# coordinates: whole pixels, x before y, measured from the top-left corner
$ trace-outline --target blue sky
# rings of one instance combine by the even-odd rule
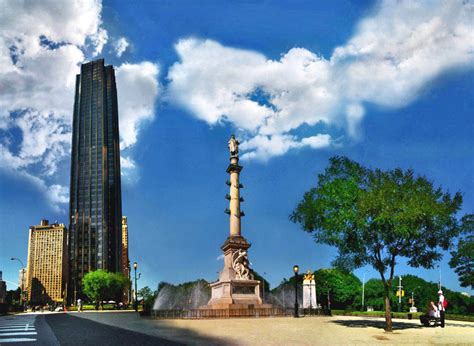
[[[15,26],[0,15],[1,28],[0,119],[0,268],[9,282],[17,282],[18,264],[9,260],[13,255],[26,261],[28,228],[42,218],[67,223],[67,189],[69,182],[69,148],[73,98],[72,81],[80,63],[101,57],[117,68],[123,172],[122,193],[124,215],[129,216],[130,260],[138,262],[142,277],[139,284],[155,287],[159,281],[180,282],[201,278],[214,281],[223,263],[218,259],[220,248],[228,234],[228,218],[224,215],[228,157],[227,140],[233,132],[242,140],[243,161],[243,234],[252,244],[249,254],[254,269],[266,276],[273,287],[292,273],[292,264],[299,264],[302,270],[328,267],[335,254],[335,249],[315,244],[311,237],[288,220],[288,216],[333,155],[345,155],[365,165],[387,169],[396,167],[411,168],[450,191],[464,193],[463,214],[474,210],[474,169],[473,74],[472,3],[450,2],[438,5],[428,2],[333,1],[322,4],[310,1],[188,2],[146,2],[106,1],[85,6],[82,16],[58,3],[10,4],[5,13],[20,16]],[[438,280],[438,269],[417,269],[406,266],[402,260],[395,274],[415,274],[433,282]],[[447,266],[448,253],[440,264],[443,285],[462,292],[455,273]],[[370,267],[357,270],[357,276],[378,277]],[[52,42],[48,45],[38,43],[42,34]],[[35,26],[26,20],[34,12]]]

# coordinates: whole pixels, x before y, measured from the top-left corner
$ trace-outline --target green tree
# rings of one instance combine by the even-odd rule
[[[351,308],[359,303],[355,301],[360,297],[362,283],[354,274],[333,268],[334,269],[322,269],[318,270],[314,273],[315,277],[316,288],[318,303],[324,303],[326,306],[328,302],[328,294],[331,304],[331,308],[342,309]]]
[[[123,292],[126,287],[129,287],[130,283],[129,279],[124,275],[121,273],[116,273],[108,272],[109,276],[108,281],[109,288],[110,298],[116,301],[121,301],[123,296]]]
[[[138,291],[138,296],[144,298],[142,299],[147,300],[149,299],[155,295],[153,291],[147,286],[146,286],[139,290]]]
[[[317,242],[337,247],[339,252],[334,264],[351,269],[370,264],[379,272],[384,288],[384,302],[386,323],[385,330],[392,331],[390,298],[395,267],[398,257],[407,257],[409,266],[431,268],[442,256],[440,249],[447,250],[451,245],[452,238],[458,235],[460,228],[456,215],[462,204],[462,195],[458,192],[453,196],[439,188],[435,188],[432,183],[424,177],[416,177],[413,171],[397,169],[385,171],[369,169],[345,157],[332,157],[324,174],[319,174],[317,187],[310,189],[304,196],[289,218],[302,226],[303,230],[313,234]]]
[[[470,287],[474,290],[474,215],[466,215],[463,219],[463,235],[458,241],[457,247],[455,251],[451,252],[452,257],[449,263],[450,267],[453,268],[458,275],[460,283],[462,287]]]
[[[383,310],[384,304],[383,293],[384,295],[384,287],[382,281],[379,279],[370,279],[365,283],[364,292],[364,301],[365,299],[364,306],[367,307],[371,307],[375,310],[379,311]]]
[[[117,301],[121,300],[123,289],[129,285],[129,280],[121,273],[113,273],[102,270],[87,272],[82,281],[83,291],[87,296],[90,299],[94,301],[100,301],[112,299]]]
[[[7,304],[12,305],[20,305],[21,303],[21,289],[19,288],[16,289],[7,291],[6,294],[5,300]]]
[[[153,306],[155,300],[158,294],[158,291],[153,291],[147,286],[146,286],[139,290],[138,291],[138,297],[142,297],[143,301],[144,313],[148,314],[151,310]]]

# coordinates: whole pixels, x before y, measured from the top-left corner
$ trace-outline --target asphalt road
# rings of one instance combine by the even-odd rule
[[[12,315],[10,316],[0,316],[0,345],[3,345],[7,343],[13,343],[18,344],[38,342],[36,326],[36,315]]]
[[[58,313],[59,314],[20,315],[0,317],[0,345],[8,345],[12,344],[19,345],[183,345],[165,339],[98,323],[90,320],[77,317],[70,314]]]

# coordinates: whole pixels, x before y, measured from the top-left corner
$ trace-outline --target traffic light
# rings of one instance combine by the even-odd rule
[[[401,290],[397,290],[396,292],[396,296],[399,297],[401,292],[401,297],[404,297],[405,293],[405,291],[403,290],[399,291]]]

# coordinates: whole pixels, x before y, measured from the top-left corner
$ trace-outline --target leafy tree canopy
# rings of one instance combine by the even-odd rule
[[[129,285],[129,280],[121,273],[114,273],[103,270],[97,270],[86,273],[82,281],[83,287],[83,291],[87,296],[90,299],[94,301],[99,301],[112,299],[117,301],[121,300],[123,289]]]
[[[365,298],[364,305],[364,309],[371,306],[375,310],[379,310],[379,311],[383,310],[384,304],[384,287],[382,281],[379,279],[370,279],[365,283],[364,292]]]
[[[317,186],[308,191],[290,216],[291,220],[300,224],[305,231],[313,234],[317,242],[337,247],[339,254],[335,261],[336,266],[352,269],[371,264],[380,274],[384,289],[384,298],[386,321],[386,330],[392,331],[389,295],[392,283],[397,257],[407,257],[409,266],[431,268],[442,256],[441,250],[447,250],[451,245],[452,238],[458,235],[460,228],[456,215],[462,204],[462,197],[459,192],[453,195],[435,187],[427,178],[415,175],[413,170],[396,169],[385,171],[367,168],[345,157],[333,157],[324,173],[319,175]]]
[[[451,254],[452,257],[449,263],[449,265],[456,270],[454,271],[458,274],[460,283],[462,287],[470,287],[474,290],[474,215],[466,215],[463,219],[463,236],[458,241],[457,248]]]
[[[139,290],[138,291],[138,296],[143,298],[145,300],[149,299],[157,294],[157,292],[153,292],[148,286],[146,286]]]
[[[331,302],[333,308],[345,308],[354,304],[356,300],[361,296],[361,291],[362,283],[353,273],[347,272],[337,269],[320,269],[315,272],[315,280],[318,298],[318,302],[327,302],[327,298],[328,292]]]

